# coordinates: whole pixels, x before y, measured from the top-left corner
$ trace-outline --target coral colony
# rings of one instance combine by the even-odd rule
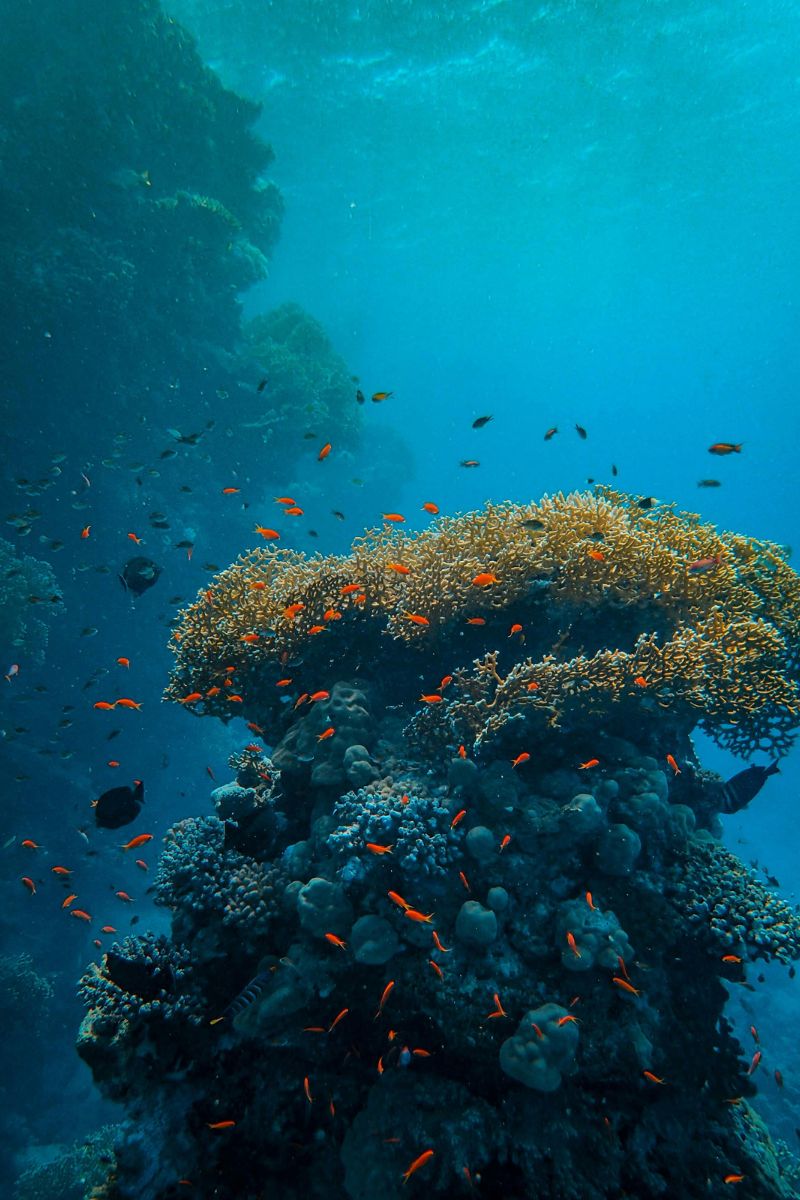
[[[115,1143],[114,1166],[94,1195],[113,1198],[320,1196],[367,1200],[405,1195],[505,1197],[721,1196],[738,1184],[746,1197],[789,1197],[773,1145],[747,1103],[754,1090],[748,1055],[723,1017],[725,1000],[756,959],[790,963],[800,957],[800,919],[717,841],[723,788],[698,762],[690,737],[695,726],[740,756],[785,754],[797,726],[800,581],[777,546],[725,533],[662,504],[644,511],[632,497],[605,489],[440,519],[425,533],[372,532],[338,558],[267,548],[249,552],[201,591],[173,633],[175,666],[166,697],[197,714],[246,718],[253,739],[230,761],[235,779],[212,793],[215,814],[183,819],[167,835],[156,884],[157,900],[172,912],[171,937],[128,936],[81,980],[87,1010],[78,1045],[103,1093],[122,1102],[132,1118]]]

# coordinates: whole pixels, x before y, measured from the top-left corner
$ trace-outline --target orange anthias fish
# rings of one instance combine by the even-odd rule
[[[72,874],[72,870],[67,868],[63,866],[54,866],[50,868],[51,872],[61,877],[66,877]]]
[[[77,893],[71,893],[62,901],[61,905],[62,909],[67,908],[72,904],[77,897]]]
[[[637,675],[633,681],[634,685],[641,688],[645,688],[648,686],[648,682],[645,677],[641,675]]]
[[[25,848],[35,850],[40,848],[40,845],[31,839],[26,839],[21,842],[21,846]]]
[[[109,711],[115,709],[115,704],[105,701],[98,701],[93,704],[93,708],[97,710]]]
[[[330,697],[330,693],[326,690],[319,690],[309,695],[309,702],[317,702],[325,700]]]
[[[116,664],[126,668],[130,668],[130,660],[126,657],[118,657],[116,660]]]
[[[372,402],[377,403],[381,402],[393,396],[393,391],[380,391],[373,394],[371,397]]]
[[[486,587],[499,582],[497,576],[491,572],[480,572],[473,578],[471,582],[473,586]]]
[[[426,704],[438,704],[443,702],[442,696],[437,693],[432,694],[422,694],[419,699]]]
[[[279,539],[280,535],[277,531],[257,525],[256,524],[254,531],[266,540],[274,540]]]
[[[115,701],[115,705],[127,709],[139,711],[141,710],[142,706],[141,702],[137,702],[129,698],[119,698]]]
[[[666,754],[666,761],[673,771],[674,775],[679,775],[681,772],[681,770],[677,763],[675,759],[671,754]]]
[[[596,758],[591,758],[591,759],[579,764],[579,769],[586,770],[594,767],[598,765],[600,760]]]
[[[467,811],[466,809],[462,809],[454,816],[452,820],[450,825],[451,829],[455,829],[464,817]]]
[[[726,1184],[737,1184],[741,1182],[745,1179],[745,1175],[740,1173],[729,1173],[724,1177],[723,1182]]]
[[[656,1084],[664,1085],[666,1083],[665,1078],[659,1077],[649,1070],[644,1070],[643,1073],[644,1078],[650,1082]]]
[[[702,558],[693,561],[687,565],[687,573],[693,576],[707,574],[716,570],[723,563],[723,554],[719,554]]]
[[[397,893],[393,891],[389,891],[387,894],[392,901],[394,903],[405,910],[409,910],[413,907]]]
[[[420,923],[431,923],[434,915],[433,913],[427,915],[413,908],[406,908],[404,914],[408,918],[413,921]]]
[[[20,878],[23,884],[29,891],[32,895],[36,895],[36,887],[34,881],[30,877],[24,876]]]
[[[401,563],[391,562],[387,564],[387,569],[391,570],[400,575],[406,575],[410,574],[410,568]]]
[[[639,990],[637,989],[626,980],[618,976],[612,977],[612,982],[622,990],[635,996],[639,996],[640,994]]]
[[[326,940],[327,940],[333,945],[343,950],[346,948],[346,942],[332,932],[326,932],[324,935]]]
[[[432,502],[424,502],[422,505],[422,510],[427,512],[433,515],[437,515],[440,510],[436,504]]]
[[[393,844],[385,845],[370,842],[366,842],[366,847],[371,853],[379,856],[382,855],[391,854],[393,850]]]
[[[718,442],[713,444],[709,447],[709,452],[718,456],[723,456],[735,453],[741,453],[743,443]]]
[[[332,449],[332,443],[326,443],[320,450],[317,457],[318,461],[322,461],[327,458],[330,453]]]
[[[91,525],[88,525],[82,529],[80,535],[82,539],[88,539],[90,535]]]
[[[238,494],[240,491],[240,489],[235,487],[226,487],[221,490],[221,494],[225,495],[229,495]]]
[[[486,624],[485,618],[479,617],[470,617],[472,618],[467,618],[466,623],[470,625],[477,626],[482,626]]]
[[[330,726],[317,736],[318,741],[326,740],[332,736],[333,736],[335,732],[335,727]]]
[[[595,549],[591,549],[587,552],[587,556],[593,560],[600,562],[605,561],[605,555],[599,550]]]
[[[293,506],[284,508],[285,515],[299,516],[304,515],[304,511],[300,506]]]
[[[409,1164],[408,1168],[403,1172],[402,1177],[405,1184],[412,1175],[429,1161],[434,1156],[435,1152],[433,1149],[428,1149],[423,1152]]]
[[[154,835],[146,833],[143,833],[131,839],[128,843],[121,845],[121,848],[126,851],[137,848],[145,844],[151,840],[153,840]]]
[[[287,620],[294,620],[301,611],[305,608],[305,604],[301,602],[295,602],[285,607],[283,611],[283,617]]]
[[[404,615],[406,619],[419,626],[428,626],[430,623],[428,618],[420,614],[405,612]]]
[[[70,912],[71,916],[88,923],[90,923],[92,919],[89,913],[84,910],[78,909],[71,909]]]
[[[137,545],[141,544],[142,539],[133,532],[127,533],[127,538],[132,541]]]
[[[234,1120],[223,1120],[211,1123],[206,1123],[208,1128],[211,1130],[226,1130],[235,1127],[236,1123]]]
[[[512,760],[511,766],[515,768],[529,761],[531,756],[529,752],[522,752]]]
[[[380,998],[378,1011],[376,1012],[375,1016],[376,1020],[381,1014],[385,1004],[388,998],[395,986],[395,981],[392,980],[387,983]]]
[[[382,513],[382,518],[386,521],[392,523],[401,523],[405,522],[405,517],[398,513]]]
[[[495,1008],[492,1012],[488,1014],[487,1019],[504,1018],[508,1016],[507,1012],[504,1010],[498,993],[494,993],[493,998],[495,1004]]]
[[[567,931],[566,935],[566,939],[569,946],[576,958],[581,958],[582,956],[577,946],[575,938],[571,931]]]

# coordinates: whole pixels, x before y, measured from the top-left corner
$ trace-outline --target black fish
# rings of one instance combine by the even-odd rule
[[[697,487],[702,488],[715,488],[721,486],[721,481],[714,479],[702,479],[698,481]]]
[[[356,392],[356,400],[358,404],[363,405],[365,402],[365,397],[362,391],[359,388]]]
[[[144,789],[142,781],[136,781],[135,787],[123,786],[110,789],[99,797],[94,808],[94,813],[97,826],[110,829],[116,829],[132,823],[139,815],[144,797]]]
[[[346,519],[344,514],[338,510],[331,510],[334,517],[342,522]]]
[[[262,378],[259,383],[257,387],[257,392],[262,393],[267,383],[267,378]]]
[[[728,814],[732,814],[746,807],[759,792],[769,776],[780,772],[776,761],[767,767],[752,765],[737,774],[721,786],[719,796],[718,805],[719,811]]]
[[[465,468],[476,468],[480,466],[479,460],[467,459],[469,460],[462,460],[460,465]]]
[[[611,472],[614,477],[618,476],[618,469],[616,465],[617,464],[612,464],[611,468]]]
[[[588,436],[587,432],[585,428],[576,423],[575,427],[576,431],[581,439],[585,440]]]
[[[654,497],[640,497],[636,502],[638,507],[644,510],[651,510],[657,502]]]
[[[139,556],[129,560],[125,565],[119,577],[124,587],[135,596],[140,596],[156,583],[162,571],[152,560]]]
[[[472,426],[473,429],[478,429],[483,427],[487,424],[493,419],[491,415],[479,417],[473,421]]]
[[[156,998],[160,993],[173,991],[175,986],[175,976],[170,966],[161,967],[149,963],[131,960],[113,951],[108,951],[105,956],[103,972],[116,986],[129,993],[148,1001]]]

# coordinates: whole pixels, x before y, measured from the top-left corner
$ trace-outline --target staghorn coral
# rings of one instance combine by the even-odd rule
[[[715,740],[742,755],[759,748],[785,754],[800,718],[797,675],[800,622],[800,582],[777,546],[725,533],[667,506],[643,513],[625,496],[602,488],[595,494],[547,497],[537,505],[488,504],[483,511],[439,520],[422,533],[409,535],[384,528],[356,540],[348,556],[309,557],[282,550],[252,550],[219,576],[185,613],[173,636],[176,665],[166,696],[174,701],[200,691],[195,711],[232,714],[221,676],[223,665],[234,665],[237,693],[260,720],[285,716],[275,691],[281,657],[302,656],[312,688],[326,672],[333,645],[339,663],[373,661],[376,672],[393,651],[390,639],[443,658],[476,643],[465,640],[465,622],[479,618],[484,624],[467,632],[484,641],[502,618],[519,623],[540,657],[521,657],[513,645],[503,653],[516,658],[502,674],[497,649],[476,660],[474,671],[456,670],[452,695],[416,714],[411,736],[439,747],[465,741],[481,746],[514,726],[514,733],[541,737],[554,728],[612,714],[621,728],[662,708],[673,712],[677,728],[687,732],[698,722]],[[712,567],[694,574],[688,567],[700,559],[712,560]],[[496,582],[477,587],[482,572]]]

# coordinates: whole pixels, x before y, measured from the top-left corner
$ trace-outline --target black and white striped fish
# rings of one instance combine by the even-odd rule
[[[759,792],[769,776],[780,772],[776,761],[766,767],[753,765],[738,773],[720,787],[718,802],[718,810],[725,814],[733,814],[746,807]]]
[[[273,975],[270,971],[264,971],[255,976],[237,995],[226,1008],[221,1016],[213,1019],[210,1024],[217,1024],[224,1020],[232,1023],[236,1017],[252,1004],[259,996]]]

